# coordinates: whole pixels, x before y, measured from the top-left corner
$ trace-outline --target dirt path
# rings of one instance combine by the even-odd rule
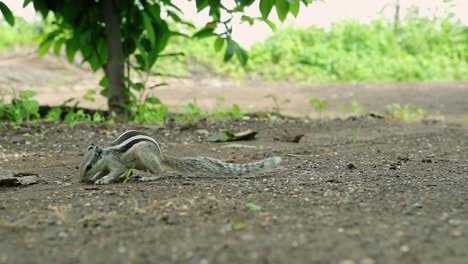
[[[68,125],[40,124],[18,130],[0,126],[0,174],[6,169],[18,172],[31,171],[39,174],[40,183],[26,187],[0,188],[0,263],[342,263],[465,263],[468,256],[468,134],[465,127],[440,123],[425,123],[405,124],[378,119],[361,118],[349,120],[305,123],[294,121],[238,121],[208,125],[202,123],[199,128],[213,132],[220,128],[253,129],[259,132],[257,140],[238,142],[250,148],[226,148],[226,144],[207,143],[204,136],[194,130],[184,130],[147,126],[95,126],[81,125],[72,129]],[[81,184],[77,177],[81,150],[91,143],[104,144],[128,128],[141,130],[157,138],[166,152],[178,156],[202,155],[237,162],[246,162],[278,154],[284,159],[282,168],[253,177],[243,178],[168,176],[156,182],[119,184],[97,186]],[[299,143],[280,142],[272,139],[285,131],[292,135],[305,134]],[[246,209],[246,202],[253,202],[263,209],[257,212]],[[25,132],[30,133],[24,144],[13,144]]]
[[[148,86],[166,81],[169,85],[156,89],[152,92],[175,111],[180,110],[180,106],[191,102],[195,99],[198,105],[205,109],[210,109],[219,102],[219,97],[224,99],[223,106],[230,106],[235,103],[239,105],[244,112],[263,111],[280,110],[283,114],[302,117],[333,117],[351,114],[350,102],[355,101],[371,112],[383,113],[387,105],[394,103],[403,105],[410,103],[417,107],[426,109],[432,118],[451,121],[466,122],[468,111],[468,82],[442,83],[407,83],[391,84],[327,85],[309,86],[283,82],[243,81],[192,77],[194,78],[168,79],[149,78]],[[76,66],[71,66],[65,61],[49,56],[39,60],[32,52],[27,53],[0,58],[0,94],[8,95],[14,89],[32,89],[38,92],[37,99],[43,104],[58,105],[70,98],[80,98],[89,89],[99,89],[98,84],[101,74],[93,74],[86,70]],[[317,113],[308,102],[311,98],[326,99],[331,104],[321,113]],[[96,102],[92,103],[81,100],[83,107],[106,108],[106,101],[101,97],[97,97]],[[347,110],[343,112],[339,110],[339,106],[346,106]],[[277,98],[277,104],[267,95],[272,95]]]

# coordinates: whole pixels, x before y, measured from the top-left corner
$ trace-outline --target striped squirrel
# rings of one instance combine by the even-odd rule
[[[115,181],[122,180],[128,175],[130,169],[134,169],[148,171],[154,176],[141,179],[145,181],[158,179],[162,173],[163,166],[170,168],[183,173],[194,174],[201,174],[233,176],[241,176],[264,171],[277,166],[281,161],[281,157],[272,157],[251,163],[241,164],[229,163],[216,159],[203,157],[185,158],[178,158],[163,154],[157,141],[151,137],[141,132],[133,130],[129,130],[122,134],[107,147],[103,148],[96,145],[90,145],[84,155],[79,168],[79,172],[81,181],[90,182],[97,184],[108,184]]]

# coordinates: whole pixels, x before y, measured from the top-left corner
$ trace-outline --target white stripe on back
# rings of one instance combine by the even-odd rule
[[[122,148],[128,144],[135,140],[142,139],[150,141],[156,145],[161,154],[162,154],[162,152],[159,145],[157,141],[151,137],[144,135],[137,135],[128,139],[121,143],[121,144],[109,147],[106,149],[118,150]],[[120,135],[119,138],[121,137]],[[115,142],[117,139],[114,141]],[[128,130],[127,132],[129,132]]]
[[[136,130],[127,130],[114,140],[111,144],[115,143],[116,142],[121,138],[128,133],[133,132],[137,132],[142,133]]]

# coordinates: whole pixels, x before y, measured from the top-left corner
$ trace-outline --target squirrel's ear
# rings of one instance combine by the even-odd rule
[[[95,146],[96,145],[92,144],[88,146],[87,149],[88,151],[93,149]]]

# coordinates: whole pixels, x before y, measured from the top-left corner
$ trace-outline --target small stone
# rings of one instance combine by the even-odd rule
[[[25,137],[19,136],[15,137],[13,137],[12,142],[12,143],[17,144],[25,144],[26,140],[23,138]]]
[[[241,239],[245,241],[251,241],[255,239],[255,236],[254,235],[250,233],[246,233],[246,234],[241,235]]]
[[[345,260],[341,260],[340,259],[339,264],[355,264],[356,262],[354,260],[350,259],[343,259]]]
[[[458,226],[464,223],[462,222],[464,221],[457,219],[450,219],[449,218],[448,223],[453,226]]]
[[[413,206],[411,207],[416,208],[423,208],[423,205],[417,202],[411,205]]]
[[[400,251],[404,252],[408,252],[409,250],[409,246],[407,245],[403,245],[400,247]]]
[[[454,229],[456,230],[452,230],[451,235],[456,237],[460,237],[462,235],[462,231],[458,229]]]
[[[198,135],[203,136],[207,136],[209,135],[209,131],[204,129],[198,129],[194,131],[196,132],[195,133]]]
[[[119,247],[118,248],[118,252],[122,254],[126,252],[126,248],[122,246],[121,246]]]
[[[60,238],[64,239],[68,237],[68,234],[66,232],[62,231],[60,232],[56,235]]]
[[[161,220],[165,223],[169,225],[173,225],[177,224],[177,220],[175,216],[176,215],[170,214],[172,215],[163,215],[161,218]]]
[[[367,257],[362,259],[361,258],[360,264],[375,264],[375,260],[371,258]]]
[[[33,131],[29,128],[27,127],[21,127],[18,131],[19,133],[24,134],[29,134]]]

